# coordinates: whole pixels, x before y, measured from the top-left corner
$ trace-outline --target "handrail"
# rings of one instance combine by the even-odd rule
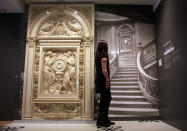
[[[110,64],[114,61],[117,56],[117,54],[111,59],[113,60],[110,60],[109,64],[110,62]]]
[[[118,55],[117,54],[112,58],[113,59],[109,61],[110,65],[110,78],[113,76],[117,69],[118,63]]]
[[[152,81],[157,81],[159,80],[155,78],[148,75],[143,69],[141,65],[141,61],[140,63],[141,59],[141,52],[139,52],[137,56],[137,66],[140,72],[143,76],[143,77],[148,79]]]
[[[140,88],[142,92],[149,102],[154,103],[156,105],[158,105],[158,79],[155,78],[147,74],[144,70],[141,65],[141,52],[138,52],[137,59],[137,65],[139,72],[138,79]]]

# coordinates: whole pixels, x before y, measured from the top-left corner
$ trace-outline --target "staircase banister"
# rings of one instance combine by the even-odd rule
[[[117,55],[117,53],[109,62],[110,64],[116,59]]]
[[[151,81],[158,81],[158,79],[153,77],[152,77],[146,73],[143,69],[141,65],[141,52],[138,52],[137,59],[137,66],[139,71],[144,78],[147,79]]]

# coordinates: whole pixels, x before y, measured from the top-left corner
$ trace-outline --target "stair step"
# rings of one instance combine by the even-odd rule
[[[144,115],[146,114],[140,115],[114,115],[110,114],[107,116],[111,119],[119,120],[117,119],[122,118],[136,117],[134,118],[138,117],[143,118],[141,117],[154,116],[160,116],[157,114],[148,114]],[[136,120],[137,120],[137,119],[136,118]]]
[[[154,108],[154,104],[151,103],[147,101],[147,100],[143,95],[139,87],[138,76],[139,71],[138,70],[137,66],[135,64],[134,57],[128,57],[130,58],[124,57],[125,58],[120,57],[118,62],[119,66],[114,74],[111,79],[111,90],[112,100],[109,109],[109,117],[111,118],[115,118],[134,117],[138,117],[155,116],[159,116],[159,110]]]
[[[130,72],[115,72],[115,75],[129,75],[136,74],[137,76],[138,72],[136,71],[130,71],[132,72],[128,71]]]
[[[113,86],[117,85],[117,86],[119,85],[124,86],[129,85],[133,86],[131,85],[137,85],[138,87],[138,82],[110,82],[111,86]]]
[[[135,62],[133,61],[118,61],[118,64],[121,65],[132,65],[130,64],[135,65]]]
[[[131,68],[133,69],[129,68],[120,68],[122,69],[117,69],[117,71],[138,71],[138,69],[136,68]]]
[[[126,96],[116,95],[112,95],[112,100],[115,101],[147,101],[145,97],[143,96]]]
[[[110,107],[126,108],[153,108],[153,104],[148,102],[143,102],[131,101],[127,102],[119,101],[111,101]]]
[[[133,75],[118,75],[114,74],[111,79],[126,78],[138,78],[137,74]]]
[[[112,86],[111,84],[111,91],[115,90],[124,91],[140,91],[140,90],[139,86],[118,86],[120,85],[116,86]]]
[[[121,79],[111,79],[111,82],[137,82],[138,80],[138,78],[128,78],[124,79],[125,78]]]
[[[146,116],[148,115],[153,116],[151,115],[156,116],[160,113],[159,112],[158,109],[143,108],[123,108],[109,107],[109,115],[142,115]]]
[[[135,66],[126,66],[120,67],[119,65],[118,69],[137,69],[138,67],[134,65]]]
[[[142,92],[140,91],[130,91],[116,90],[111,90],[111,94],[113,95],[117,95],[130,96],[130,95],[134,96],[138,96],[142,95]]]

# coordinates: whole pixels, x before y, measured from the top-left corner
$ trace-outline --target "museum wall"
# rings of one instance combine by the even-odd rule
[[[19,116],[19,106],[21,105],[21,101],[19,96],[22,96],[21,87],[21,72],[23,72],[24,68],[24,49],[25,51],[24,43],[24,39],[23,35],[24,33],[23,29],[24,23],[24,15],[22,14],[0,14],[1,21],[0,22],[0,41],[1,45],[0,50],[1,61],[0,68],[0,90],[1,88],[0,95],[0,106],[1,104],[0,113],[0,120],[13,120],[18,118]]]
[[[187,64],[187,48],[186,44],[187,38],[186,36],[187,32],[187,27],[186,23],[187,20],[185,12],[187,11],[185,1],[171,0],[163,0],[159,6],[154,14],[155,18],[156,29],[157,47],[158,51],[159,49],[158,56],[158,60],[160,60],[159,73],[159,81],[160,89],[159,87],[160,97],[160,112],[161,120],[178,128],[182,130],[187,130],[187,124],[186,126],[187,118],[187,96],[186,94],[187,90],[186,86],[187,70],[186,66]],[[165,48],[169,45],[173,48]]]

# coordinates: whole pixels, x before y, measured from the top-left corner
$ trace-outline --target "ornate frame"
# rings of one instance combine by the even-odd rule
[[[94,51],[93,42],[94,22],[94,18],[93,14],[94,10],[93,5],[83,5],[75,6],[71,5],[30,5],[30,16],[32,13],[32,9],[38,9],[43,11],[31,21],[29,16],[29,26],[27,37],[27,45],[25,67],[24,93],[23,102],[22,119],[80,119],[91,119],[93,115],[93,91],[94,65],[92,64],[94,60],[93,55]],[[73,95],[66,95],[42,94],[42,96],[40,92],[41,86],[42,71],[43,55],[43,49],[58,49],[62,51],[66,48],[77,52],[76,61],[76,84],[77,92]],[[66,14],[76,21],[81,25],[81,30],[83,30],[83,34],[80,33],[76,34],[59,33],[51,35],[45,35],[43,36],[39,34],[41,27],[50,16],[61,17]],[[83,11],[81,11],[81,7],[83,7],[90,10],[89,18],[85,18]],[[45,12],[50,12],[50,15],[49,15]],[[65,29],[61,29],[63,30],[58,31],[65,31]],[[43,7],[44,6],[44,9],[39,9]],[[87,77],[84,76],[87,75]]]

